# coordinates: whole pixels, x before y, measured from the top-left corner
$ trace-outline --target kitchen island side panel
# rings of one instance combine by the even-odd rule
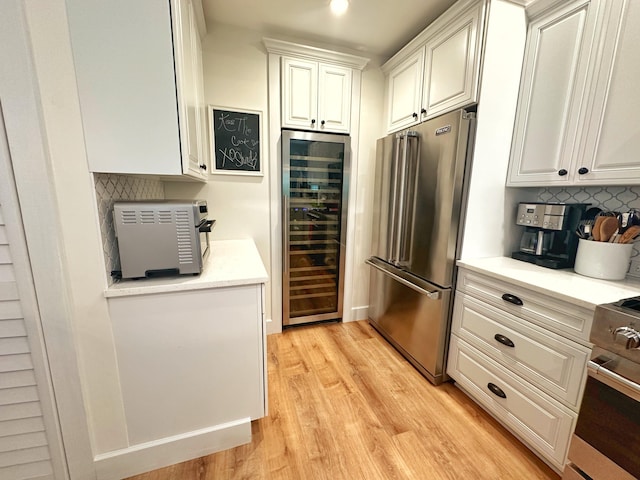
[[[262,284],[135,296],[116,297],[109,300],[130,445],[137,445],[207,428],[248,417],[255,420],[265,415],[264,346],[262,304]]]

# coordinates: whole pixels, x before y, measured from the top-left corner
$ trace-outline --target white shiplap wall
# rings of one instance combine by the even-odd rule
[[[3,214],[3,205],[0,205],[0,480],[35,479],[54,479],[45,427],[30,348],[15,276],[14,268],[8,236]]]

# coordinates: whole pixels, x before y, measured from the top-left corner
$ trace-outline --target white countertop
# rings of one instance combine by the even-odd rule
[[[571,269],[554,270],[506,257],[491,257],[486,258],[458,260],[457,264],[461,267],[491,276],[497,279],[509,282],[547,295],[592,309],[599,304],[614,302],[621,299],[640,295],[640,281],[634,280],[610,281],[587,277],[576,273]]]
[[[236,286],[263,283],[268,280],[267,272],[253,240],[248,238],[241,240],[231,240],[211,241],[210,246],[210,251],[201,274],[197,276],[187,275],[148,279],[130,280],[122,280],[109,287],[105,292],[105,297],[112,297],[138,295],[181,291]]]

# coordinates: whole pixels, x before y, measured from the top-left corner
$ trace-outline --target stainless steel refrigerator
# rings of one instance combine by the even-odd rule
[[[445,361],[449,333],[456,260],[459,254],[459,243],[466,193],[466,176],[470,170],[475,128],[475,114],[459,110],[422,123],[411,129],[379,139],[377,143],[373,219],[372,256],[366,261],[371,267],[369,313],[370,323],[431,382],[437,385],[445,380]]]
[[[344,281],[344,264],[348,195],[348,177],[350,161],[350,136],[344,135],[282,130],[283,256],[283,325],[287,326],[342,318]]]

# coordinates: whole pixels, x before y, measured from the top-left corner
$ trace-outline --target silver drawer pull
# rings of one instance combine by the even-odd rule
[[[506,400],[507,396],[505,393],[501,388],[494,384],[490,382],[487,384],[487,388],[495,395]]]
[[[433,300],[439,300],[441,297],[441,291],[435,290],[429,291],[395,274],[388,270],[381,267],[369,259],[366,259],[365,263],[377,269],[400,283]]]
[[[494,334],[494,339],[500,343],[508,347],[515,347],[515,344],[507,337],[501,334]]]

